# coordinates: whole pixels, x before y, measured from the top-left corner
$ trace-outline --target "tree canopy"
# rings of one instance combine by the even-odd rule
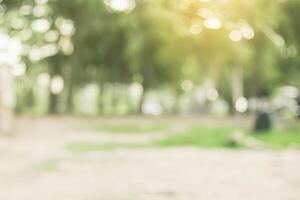
[[[35,80],[40,80],[41,84],[48,81],[49,99],[49,112],[57,112],[57,102],[61,101],[66,112],[72,111],[74,96],[77,90],[91,83],[101,86],[107,83],[115,83],[127,85],[135,83],[141,84],[144,92],[156,89],[167,89],[182,93],[182,84],[189,81],[195,85],[201,84],[207,79],[211,79],[221,95],[230,100],[234,84],[239,83],[245,92],[237,95],[249,97],[269,95],[276,86],[286,84],[300,87],[300,72],[298,50],[300,46],[300,27],[298,22],[300,2],[292,0],[280,0],[276,1],[262,0],[243,1],[237,0],[79,0],[28,0],[24,1],[14,0],[0,0],[0,51],[7,48],[7,41],[9,41],[10,55],[1,54],[0,65],[13,65],[14,72],[21,89],[20,96],[32,96]],[[231,82],[233,76],[240,76],[240,82]],[[63,82],[64,86],[63,90],[58,87]]]

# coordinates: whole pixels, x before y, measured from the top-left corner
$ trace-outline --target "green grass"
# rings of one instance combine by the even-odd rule
[[[171,135],[168,137],[164,139],[157,141],[154,142],[155,145],[160,147],[183,146],[194,146],[206,148],[231,147],[230,146],[230,139],[232,134],[236,129],[233,127],[209,127],[195,126],[181,133],[175,134],[176,135]]]
[[[48,159],[47,159],[39,163],[34,166],[34,169],[38,171],[57,171],[58,169],[57,165],[59,164],[60,160],[61,159],[55,158],[50,158]]]
[[[96,127],[96,131],[106,133],[125,134],[135,134],[150,133],[154,132],[163,131],[167,130],[169,127],[168,125],[162,124],[149,124],[151,125],[141,124],[142,125],[137,124],[133,125],[134,124],[130,124],[128,125],[104,125]]]
[[[263,142],[271,146],[282,147],[288,147],[292,145],[300,147],[300,125],[294,123],[287,128],[283,130],[274,130],[267,132],[256,133],[235,127],[227,127],[223,126],[215,127],[211,127],[195,126],[190,128],[183,132],[176,134],[172,134],[168,137],[164,139],[154,142],[155,145],[161,147],[184,146],[193,146],[205,148],[222,148],[241,147],[245,147],[244,143],[234,147],[230,142],[233,134],[236,130],[244,130],[246,138],[253,137],[258,140]]]
[[[67,145],[66,148],[67,149],[72,152],[75,153],[85,153],[89,152],[106,151],[118,149],[124,149],[135,148],[139,148],[149,146],[146,144],[128,143],[107,143],[105,144],[101,143],[97,143],[83,142],[81,143],[72,143]]]
[[[294,123],[284,130],[273,130],[268,132],[264,132],[255,134],[254,135],[255,138],[267,143],[283,147],[287,147],[291,145],[293,145],[300,146],[300,124],[298,124]]]
[[[194,125],[181,132],[177,133],[167,134],[164,139],[157,140],[148,144],[141,143],[110,143],[106,144],[100,143],[73,143],[66,146],[67,149],[75,153],[80,153],[98,151],[104,151],[118,149],[140,148],[153,147],[159,148],[170,147],[179,147],[190,146],[204,148],[246,148],[247,144],[242,142],[252,137],[265,143],[264,148],[278,148],[276,147],[287,148],[291,146],[300,147],[300,124],[292,123],[286,128],[281,130],[277,129],[268,132],[254,133],[244,128],[237,127],[239,125],[225,126],[208,126]],[[121,133],[125,132],[130,133],[140,133],[157,130],[161,130],[161,125],[151,126],[146,128],[138,125],[134,126],[130,125],[126,126],[107,126],[103,129],[115,133]],[[238,129],[245,133],[244,138],[240,144],[236,145],[232,145],[232,136]]]

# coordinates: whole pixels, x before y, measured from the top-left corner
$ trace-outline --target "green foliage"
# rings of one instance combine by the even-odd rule
[[[243,1],[237,0],[223,1],[219,0],[206,2],[195,0],[175,0],[137,1],[134,9],[127,12],[118,12],[110,8],[103,0],[76,0],[50,1],[45,6],[47,13],[43,16],[39,16],[33,13],[21,16],[20,11],[23,5],[31,6],[31,10],[38,5],[35,1],[2,0],[1,5],[1,26],[0,31],[7,33],[12,37],[18,37],[26,31],[31,30],[33,21],[40,19],[47,19],[50,23],[49,31],[60,31],[57,22],[61,19],[71,20],[75,28],[75,35],[67,36],[60,34],[57,40],[51,43],[58,46],[58,52],[44,59],[37,61],[32,61],[28,53],[21,56],[23,60],[27,65],[26,76],[33,81],[36,77],[36,67],[52,76],[61,75],[65,81],[65,90],[59,95],[49,95],[49,112],[58,112],[59,108],[65,108],[66,112],[72,110],[74,93],[83,86],[89,83],[95,83],[101,85],[108,82],[127,84],[138,82],[142,84],[145,91],[162,88],[170,88],[180,94],[180,85],[183,80],[191,80],[198,85],[208,78],[215,81],[223,96],[229,99],[231,88],[231,76],[234,72],[234,66],[242,66],[243,70],[244,85],[247,97],[269,95],[276,86],[284,84],[291,84],[299,87],[299,68],[300,58],[297,53],[300,46],[300,28],[298,24],[300,3],[296,1],[275,1],[263,0]],[[32,31],[32,35],[23,42],[27,49],[38,48],[51,44],[45,40],[45,34]],[[238,41],[232,41],[229,36],[232,31],[240,28],[241,24],[246,24],[254,30],[254,38],[243,38]],[[216,29],[207,28],[205,24],[208,15],[218,17],[222,26]],[[62,46],[62,41],[67,39],[75,50],[67,53]],[[18,20],[24,20],[25,24],[21,29],[14,26]],[[199,32],[191,33],[194,24]]]

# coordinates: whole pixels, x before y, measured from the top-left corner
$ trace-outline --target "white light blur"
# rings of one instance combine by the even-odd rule
[[[206,93],[206,98],[211,101],[214,101],[218,99],[219,95],[218,91],[214,88],[211,88],[207,90]]]
[[[38,86],[42,87],[43,88],[47,88],[49,86],[51,77],[50,76],[48,73],[41,73],[40,75],[39,73],[37,80]]]
[[[19,55],[22,53],[22,44],[18,38],[11,38],[10,43],[8,49],[14,53],[14,54]]]
[[[254,38],[255,34],[254,29],[253,31],[252,27],[245,22],[243,23],[242,23],[240,27],[240,31],[242,35],[245,39],[249,40]]]
[[[10,26],[15,29],[23,29],[26,25],[26,20],[23,18],[16,18],[18,17],[14,18],[11,20],[11,22]]]
[[[200,104],[204,104],[206,100],[206,92],[205,88],[197,87],[195,90],[195,95],[196,101]]]
[[[69,37],[73,35],[75,31],[75,29],[73,21],[71,20],[59,18],[56,22],[56,26],[57,26],[60,32],[63,36],[69,36]]]
[[[56,55],[58,52],[58,48],[56,44],[49,44],[42,46],[40,49],[41,57],[42,59],[52,56]]]
[[[53,30],[48,32],[47,32],[44,37],[47,42],[53,42],[57,41],[59,37],[59,33],[57,31]]]
[[[22,5],[19,10],[20,14],[26,16],[26,15],[30,15],[32,13],[32,9],[33,9],[31,5]]]
[[[296,46],[294,45],[289,45],[291,46],[287,47],[285,52],[287,53],[285,55],[288,57],[293,57],[297,56],[298,52],[298,50]]]
[[[36,62],[41,60],[42,58],[41,52],[38,48],[34,47],[30,49],[29,52],[28,56],[30,61],[32,62]]]
[[[47,44],[40,47],[34,47],[30,48],[28,55],[30,61],[35,63],[45,58],[53,56],[57,54],[58,52],[58,48],[56,44],[54,43],[50,43],[52,44]]]
[[[237,42],[241,40],[242,38],[242,33],[241,32],[237,30],[234,30],[230,32],[229,37],[232,41]]]
[[[1,95],[1,106],[4,106],[4,108],[14,108],[16,104],[16,96],[14,92],[15,91],[14,87],[15,89],[14,79],[12,75],[11,76],[11,71],[10,66],[4,65],[3,64],[0,68],[0,77]],[[0,61],[1,62],[2,62],[1,58]]]
[[[15,64],[19,63],[21,54],[22,54],[23,50],[23,46],[21,42],[18,38],[10,38],[9,35],[4,33],[0,32],[0,64],[14,65]]]
[[[292,86],[284,86],[280,88],[279,91],[282,97],[283,95],[286,98],[297,98],[299,94],[299,91],[296,87]]]
[[[129,89],[130,91],[130,93],[133,99],[139,99],[141,96],[143,92],[143,86],[139,83],[134,83],[132,84],[131,84]]]
[[[212,113],[217,115],[220,116],[225,116],[227,115],[229,111],[229,107],[228,103],[224,100],[220,98],[220,99],[215,100],[212,105],[211,109]]]
[[[57,75],[53,77],[51,81],[51,85],[50,88],[52,93],[58,95],[56,94],[60,94],[63,91],[64,87],[64,81],[62,77],[58,75]]]
[[[48,0],[34,0],[36,4],[40,4],[41,5],[49,3],[48,2]]]
[[[187,9],[190,5],[190,1],[188,0],[182,0],[177,3],[179,4],[177,4],[179,9],[183,10]]]
[[[46,15],[47,13],[47,7],[43,5],[38,5],[34,7],[33,10],[33,15],[36,17],[41,17]]]
[[[119,12],[128,12],[132,11],[135,8],[136,4],[135,0],[105,0],[105,3],[113,10]]]
[[[183,91],[187,92],[192,90],[194,86],[192,81],[190,80],[185,80],[181,83],[181,87]]]
[[[21,31],[19,36],[22,41],[26,41],[30,39],[32,36],[32,30],[30,29],[23,29],[25,30]]]
[[[10,39],[8,35],[4,33],[1,33],[0,31],[0,49],[5,49],[8,45]]]
[[[244,97],[240,97],[236,100],[235,104],[235,108],[238,112],[243,113],[247,111],[248,107],[248,100]]]
[[[72,42],[70,38],[62,38],[61,40],[60,38],[59,45],[62,51],[65,55],[71,55],[73,53],[74,49],[73,43]]]
[[[162,106],[157,102],[153,101],[148,101],[150,102],[146,102],[143,106],[142,110],[144,114],[146,114],[158,116],[162,114],[163,110]]]
[[[284,38],[282,36],[278,35],[274,35],[273,37],[272,35],[272,39],[275,44],[279,47],[284,47],[286,43]]]
[[[31,25],[32,29],[37,32],[44,33],[48,31],[51,25],[49,21],[46,19],[37,19],[33,21]]]
[[[205,19],[204,23],[205,27],[209,29],[216,30],[220,28],[221,28],[222,24],[220,20],[216,17],[211,17],[206,19]]]
[[[26,65],[23,63],[18,63],[20,64],[13,65],[12,70],[12,75],[16,77],[19,77],[25,74],[26,72]]]
[[[280,48],[285,48],[286,44],[285,40],[282,36],[278,34],[272,29],[271,28],[265,27],[263,30],[267,37],[271,39],[275,45],[279,47]]]
[[[213,11],[210,10],[206,8],[202,8],[198,10],[198,15],[204,18],[210,18],[214,16],[214,15]]]
[[[84,113],[89,114],[95,113],[95,112],[97,109],[97,101],[99,93],[99,87],[95,84],[88,84],[83,88],[79,98],[79,105],[80,111]]]
[[[190,29],[190,33],[194,35],[196,35],[200,33],[201,33],[202,29],[201,25],[199,23],[195,22],[191,25]]]

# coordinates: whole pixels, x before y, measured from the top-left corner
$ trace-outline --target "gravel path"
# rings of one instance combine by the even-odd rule
[[[205,150],[194,148],[153,149],[122,149],[111,151],[103,151],[81,154],[73,154],[64,148],[65,144],[82,139],[92,140],[101,138],[93,138],[92,134],[72,133],[72,126],[64,126],[70,122],[63,123],[63,120],[21,120],[17,121],[18,129],[22,134],[17,134],[11,138],[0,137],[0,200],[170,200],[266,200],[300,200],[300,151],[294,150],[278,151],[262,150],[258,151],[250,150]]]

